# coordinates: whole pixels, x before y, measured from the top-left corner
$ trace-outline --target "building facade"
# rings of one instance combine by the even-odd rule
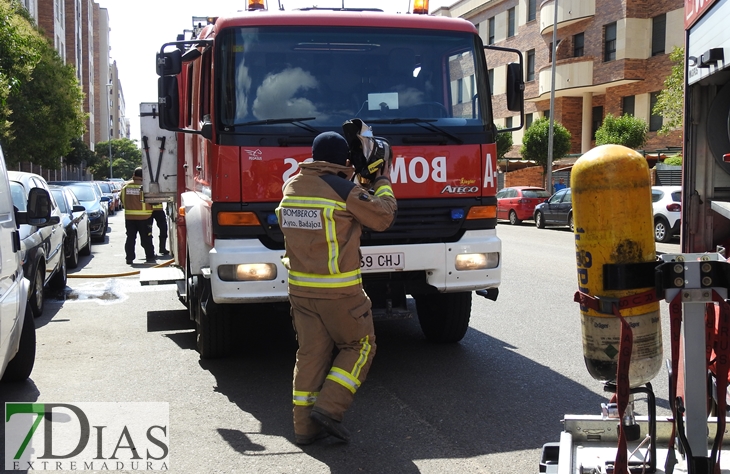
[[[672,67],[669,55],[674,47],[682,47],[684,40],[683,17],[684,0],[558,0],[557,15],[554,118],[571,132],[572,140],[571,153],[584,153],[595,145],[595,132],[607,114],[617,116],[627,113],[643,120],[649,125],[647,151],[681,146],[681,131],[674,131],[664,137],[657,134],[662,125],[662,116],[652,115],[652,108]],[[552,42],[556,0],[461,0],[448,7],[440,8],[433,14],[464,18],[475,24],[484,43],[519,49],[524,56],[525,100],[525,129],[536,119],[550,114],[550,97],[552,85]],[[495,123],[501,127],[517,125],[520,119],[504,107],[506,65],[489,70],[495,101]],[[512,134],[515,145],[521,144],[524,129]]]

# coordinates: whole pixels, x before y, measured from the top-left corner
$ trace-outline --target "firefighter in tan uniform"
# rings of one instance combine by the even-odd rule
[[[152,208],[145,203],[142,189],[143,173],[142,168],[136,168],[133,174],[133,180],[125,183],[120,193],[125,213],[125,220],[126,238],[125,245],[126,263],[132,265],[135,258],[136,234],[140,235],[141,244],[146,254],[146,261],[150,263],[156,263],[152,238]]]
[[[394,222],[397,206],[389,180],[390,168],[380,170],[373,184],[374,196],[363,187],[351,181],[354,171],[348,160],[348,144],[342,136],[333,132],[325,132],[315,138],[312,149],[313,163],[300,163],[300,173],[284,184],[283,198],[277,211],[279,222],[285,237],[286,252],[285,263],[289,269],[289,296],[293,321],[299,345],[293,379],[293,413],[296,444],[306,445],[329,434],[347,442],[350,436],[348,431],[341,423],[345,412],[353,401],[354,394],[366,377],[376,350],[370,300],[363,289],[360,271],[360,238],[362,225],[379,232],[386,229]],[[335,346],[339,350],[333,361],[332,356]]]

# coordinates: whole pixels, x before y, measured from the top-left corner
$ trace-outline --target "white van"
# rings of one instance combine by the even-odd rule
[[[51,196],[45,189],[35,188],[29,193],[27,211],[18,212],[13,205],[4,157],[0,148],[0,377],[3,382],[21,381],[29,377],[34,364],[36,344],[34,319],[28,303],[29,280],[24,277],[20,249],[19,224],[30,224],[38,226],[47,226],[58,222],[58,216],[51,217]]]

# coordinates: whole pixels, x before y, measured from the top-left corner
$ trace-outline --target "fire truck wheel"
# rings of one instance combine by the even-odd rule
[[[198,351],[202,359],[208,359],[224,357],[230,353],[231,332],[230,327],[230,316],[227,307],[218,304],[213,301],[210,280],[202,279],[202,290],[198,304],[199,318],[196,324],[196,338]]]
[[[429,341],[437,343],[454,343],[459,341],[464,337],[469,325],[471,306],[471,292],[463,292],[461,293],[451,293],[420,295],[415,296],[416,306],[420,325],[424,334]]]

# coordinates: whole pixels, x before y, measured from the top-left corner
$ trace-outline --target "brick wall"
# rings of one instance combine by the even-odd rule
[[[521,186],[527,186],[544,187],[544,174],[541,166],[535,166],[510,172],[504,173],[504,187]]]

